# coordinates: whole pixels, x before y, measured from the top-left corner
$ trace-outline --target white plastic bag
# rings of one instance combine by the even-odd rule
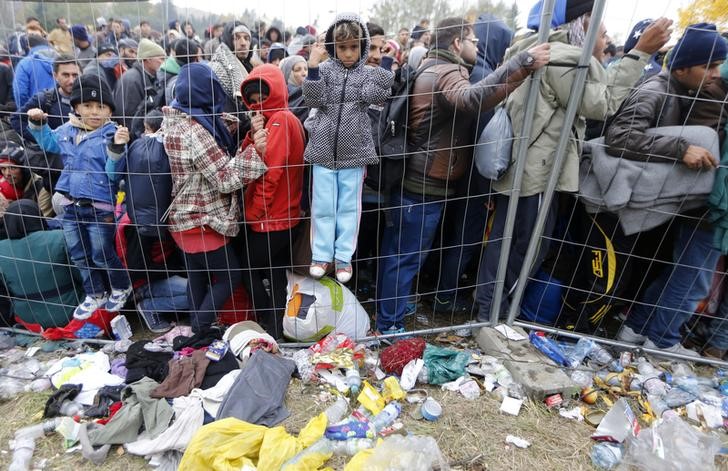
[[[513,132],[511,120],[504,106],[496,110],[494,115],[483,130],[480,136],[475,149],[474,156],[475,163],[479,173],[485,178],[493,180],[498,180],[503,177],[510,167],[513,138]]]
[[[343,285],[328,277],[317,280],[288,272],[288,293],[286,311],[283,321],[284,334],[287,338],[298,341],[317,341],[332,332],[342,333],[353,339],[365,337],[370,329],[370,322],[369,317],[352,292]]]
[[[450,469],[448,462],[443,456],[435,439],[431,437],[411,435],[405,437],[400,435],[393,435],[388,437],[374,449],[373,455],[364,463],[364,469],[371,471],[428,471],[434,469],[445,471]]]

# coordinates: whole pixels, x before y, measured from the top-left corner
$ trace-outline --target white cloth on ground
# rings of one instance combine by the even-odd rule
[[[213,388],[203,389],[196,388],[191,391],[189,397],[197,397],[202,401],[202,405],[205,411],[212,417],[216,417],[220,406],[241,371],[239,368],[231,371],[223,376]]]

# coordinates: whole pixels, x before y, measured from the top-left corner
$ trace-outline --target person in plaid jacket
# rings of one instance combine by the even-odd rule
[[[184,254],[186,268],[188,272],[189,299],[191,324],[195,332],[205,331],[215,320],[218,312],[242,279],[239,260],[229,241],[238,234],[241,214],[237,191],[266,172],[266,167],[253,146],[236,154],[236,143],[222,117],[225,95],[223,88],[210,68],[204,64],[193,63],[184,66],[180,69],[175,90],[176,99],[163,112],[164,147],[168,155],[173,181],[172,201],[168,213],[171,235]]]

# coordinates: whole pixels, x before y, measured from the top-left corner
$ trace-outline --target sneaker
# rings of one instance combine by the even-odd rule
[[[411,337],[405,336],[400,336],[392,338],[383,338],[379,339],[381,343],[387,345],[391,345],[397,341],[406,339]],[[382,336],[386,335],[399,334],[406,332],[404,328],[395,329],[397,328],[392,328],[385,330],[381,331],[378,335],[382,335]]]
[[[136,309],[149,330],[154,333],[163,333],[168,331],[173,327],[168,322],[162,319],[157,311],[143,309],[143,301],[136,304]]]
[[[441,314],[468,314],[472,312],[474,306],[472,302],[466,299],[462,296],[440,298],[436,295],[433,301],[433,308],[436,313]]]
[[[696,358],[700,358],[700,354],[693,350],[686,348],[679,342],[671,347],[661,348],[649,339],[644,341],[643,347],[646,348],[651,349],[663,352],[679,354]]]
[[[642,344],[647,340],[647,336],[636,333],[632,328],[624,324],[620,329],[617,335],[617,340],[628,343],[637,344],[637,345]]]
[[[107,302],[107,298],[105,294],[97,297],[95,296],[89,296],[87,295],[83,302],[74,310],[73,316],[75,319],[84,320],[90,318],[93,313],[98,309],[104,306]]]
[[[112,289],[111,295],[106,303],[106,310],[110,312],[118,312],[123,308],[132,292],[133,288],[131,286],[126,289],[122,290],[116,289]]]
[[[336,267],[336,278],[338,282],[344,284],[350,281],[352,277],[353,270],[351,264],[346,264],[337,262]]]
[[[325,262],[312,262],[310,266],[309,271],[310,276],[317,280],[322,278],[328,271],[329,267],[329,263]]]

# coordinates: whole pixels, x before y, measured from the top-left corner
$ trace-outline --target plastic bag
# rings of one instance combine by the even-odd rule
[[[644,429],[634,438],[628,438],[625,453],[621,464],[625,467],[634,466],[645,471],[675,471],[687,469],[693,469],[710,470],[714,469],[714,458],[721,447],[721,441],[716,435],[703,433],[679,418],[673,418],[659,422],[649,429]]]
[[[195,471],[201,469],[220,471],[237,471],[246,466],[260,471],[279,470],[284,463],[302,450],[310,446],[323,436],[327,423],[326,415],[322,413],[310,420],[297,437],[290,435],[280,426],[271,428],[252,424],[233,418],[228,418],[216,421],[202,427],[195,435],[186,449],[179,467],[180,471]]]
[[[457,379],[465,374],[465,369],[471,357],[464,352],[446,348],[438,347],[428,344],[425,349],[423,358],[428,372],[428,380],[429,384],[440,385]]]
[[[298,341],[317,341],[332,332],[342,333],[354,339],[365,337],[370,329],[370,323],[369,316],[351,291],[331,278],[325,277],[320,280],[316,280],[288,272],[288,293],[286,311],[283,321],[284,334],[287,338]]]
[[[430,437],[410,435],[410,436],[393,435],[383,440],[374,450],[370,457],[363,463],[362,468],[368,471],[428,471],[433,469],[450,470],[448,462],[443,456],[434,438]]]
[[[475,149],[474,156],[475,163],[479,173],[485,178],[493,180],[497,180],[503,177],[508,170],[511,164],[511,157],[513,137],[513,133],[512,124],[509,115],[504,107],[500,107],[495,112],[491,119],[483,130],[479,138]]]

